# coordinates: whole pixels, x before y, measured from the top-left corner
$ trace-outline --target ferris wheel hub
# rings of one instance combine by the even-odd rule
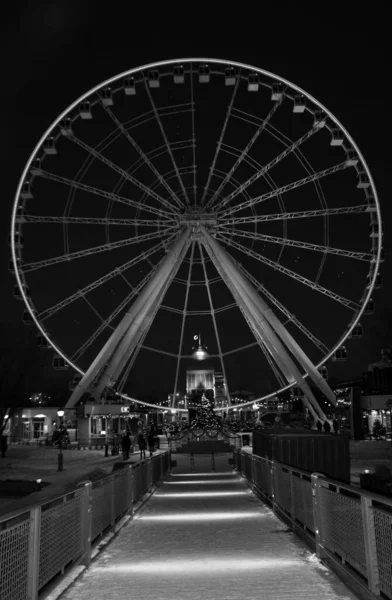
[[[208,228],[215,227],[217,224],[217,218],[216,214],[203,211],[201,211],[198,209],[189,209],[188,211],[178,216],[178,223],[180,226],[197,227],[204,226]]]

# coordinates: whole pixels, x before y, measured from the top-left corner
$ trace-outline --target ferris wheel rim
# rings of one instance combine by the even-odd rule
[[[322,104],[305,90],[285,78],[255,66],[227,59],[196,58],[181,58],[149,63],[123,72],[105,80],[83,94],[66,108],[52,123],[42,136],[31,153],[20,178],[14,201],[11,220],[11,251],[17,283],[26,307],[30,314],[38,330],[46,339],[51,347],[77,372],[83,375],[84,371],[68,358],[41,326],[35,315],[25,294],[19,270],[19,265],[17,260],[15,244],[15,222],[20,192],[34,158],[45,140],[60,122],[75,108],[82,102],[101,89],[125,77],[154,68],[189,63],[208,63],[220,65],[224,65],[241,68],[255,72],[288,86],[293,90],[300,93],[328,115],[332,122],[336,124],[342,131],[358,155],[362,166],[368,176],[376,207],[377,221],[380,227],[380,234],[378,238],[376,259],[371,282],[367,292],[361,302],[361,308],[352,322],[350,327],[332,349],[328,355],[324,356],[321,362],[315,366],[319,368],[327,362],[344,343],[358,323],[373,293],[376,279],[381,259],[382,239],[381,224],[381,214],[377,192],[371,172],[360,150],[355,141],[340,121]],[[290,388],[296,384],[290,384],[262,398],[267,398]]]

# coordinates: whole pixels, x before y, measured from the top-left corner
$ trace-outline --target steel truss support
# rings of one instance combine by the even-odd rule
[[[189,246],[191,229],[187,227],[169,249],[167,255],[158,268],[155,274],[126,313],[121,321],[88,369],[79,383],[76,387],[67,403],[66,408],[73,408],[84,393],[89,392],[98,399],[110,382],[117,380],[120,376],[140,340],[151,325],[155,315],[163,299],[165,292],[173,280]]]
[[[231,290],[238,304],[257,331],[271,355],[289,383],[296,381],[298,386],[302,389],[318,414],[322,414],[324,421],[325,417],[309,387],[303,378],[282,342],[302,366],[317,386],[335,406],[336,400],[331,389],[313,364],[281,323],[277,317],[242,274],[230,257],[215,239],[207,232],[205,228],[201,226],[201,240],[205,246],[209,256]]]

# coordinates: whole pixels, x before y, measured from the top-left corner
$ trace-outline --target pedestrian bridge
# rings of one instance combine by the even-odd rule
[[[237,449],[231,454],[205,455],[194,456],[191,464],[190,454],[177,454],[170,470],[170,454],[165,452],[121,470],[94,484],[87,482],[74,492],[20,514],[5,515],[0,533],[1,567],[0,597],[4,600],[44,598],[50,600],[61,596],[62,600],[113,599],[141,600],[250,599],[352,600],[356,598],[392,597],[392,501],[347,486],[339,487],[316,475],[311,477]]]

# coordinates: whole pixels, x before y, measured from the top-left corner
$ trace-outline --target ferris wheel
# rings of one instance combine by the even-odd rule
[[[73,402],[85,391],[100,394],[111,388],[134,399],[158,367],[174,399],[183,387],[182,374],[195,332],[202,332],[209,356],[225,384],[228,405],[233,373],[256,382],[259,400],[275,395],[310,378],[333,400],[324,378],[327,360],[345,360],[349,339],[363,336],[361,318],[374,310],[373,291],[382,284],[378,268],[383,259],[381,214],[376,191],[368,166],[350,134],[326,107],[293,83],[257,67],[226,60],[192,58],[156,62],[124,72],[94,87],[68,107],[42,136],[28,160],[18,186],[13,207],[10,241],[12,256],[10,267],[16,277],[14,295],[25,303],[24,322],[37,326],[39,346],[54,349],[53,368],[74,368],[78,379]]]

